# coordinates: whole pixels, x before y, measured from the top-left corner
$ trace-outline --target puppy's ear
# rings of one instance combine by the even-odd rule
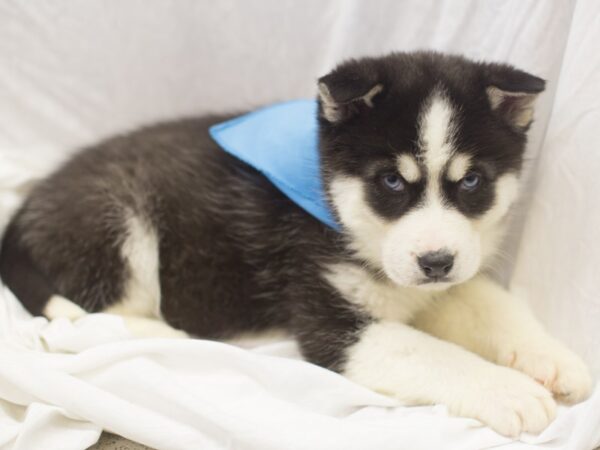
[[[533,120],[534,102],[537,97],[545,88],[545,80],[509,66],[488,66],[489,70],[487,78],[488,85],[486,91],[492,110],[503,120],[515,129],[522,132],[527,131]]]
[[[375,98],[385,87],[379,82],[376,69],[371,62],[363,61],[350,61],[340,66],[330,73],[318,79],[320,111],[321,116],[331,123],[340,123],[358,114],[366,108],[373,108],[375,104]]]

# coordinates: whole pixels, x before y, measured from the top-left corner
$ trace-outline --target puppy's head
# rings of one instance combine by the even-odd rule
[[[460,57],[429,53],[412,53],[348,61],[319,80],[319,107],[320,141],[323,178],[330,201],[357,254],[399,285],[438,290],[467,280],[477,273],[485,259],[493,253],[499,236],[499,225],[517,194],[527,131],[531,123],[535,97],[545,88],[543,80],[507,65],[476,63]]]

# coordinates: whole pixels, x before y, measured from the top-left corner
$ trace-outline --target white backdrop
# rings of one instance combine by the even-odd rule
[[[512,275],[511,282],[529,301],[549,329],[586,358],[598,377],[600,373],[600,248],[596,236],[600,227],[600,201],[595,193],[600,187],[600,139],[596,128],[600,121],[600,55],[596,49],[600,36],[600,2],[593,0],[561,1],[510,0],[368,0],[280,0],[234,1],[163,0],[85,1],[4,0],[0,5],[0,225],[5,222],[31,180],[46,173],[77,148],[105,136],[149,122],[214,111],[241,110],[278,100],[314,96],[316,79],[344,58],[398,50],[431,49],[463,53],[474,58],[509,62],[547,79],[549,87],[539,102],[529,150],[532,174],[524,204],[516,218],[509,249],[512,256],[503,271]],[[39,438],[40,422],[23,419],[43,410],[42,417],[73,416],[91,421],[72,442],[92,441],[102,426],[159,448],[192,448],[139,429],[127,417],[111,418],[63,403],[64,399],[19,386],[31,395],[0,403],[10,427],[0,431],[0,448],[34,448],[27,439]],[[57,349],[75,349],[69,340],[77,338],[79,350],[95,351],[97,341],[110,341],[123,335],[94,337],[90,323],[114,322],[105,317],[94,318],[81,326],[75,336],[68,325],[15,320],[15,308],[8,297],[0,311],[0,337],[9,344],[33,348],[45,345],[49,326]],[[570,409],[549,435],[529,441],[558,448],[584,448],[600,441],[600,417],[587,414],[591,425],[574,433],[574,417],[580,417],[583,410]],[[471,448],[468,431],[470,422],[452,420],[441,426],[434,409],[422,426],[437,429],[438,444],[421,434],[395,432],[395,438],[412,441],[415,448],[440,448],[439,441],[460,449]],[[14,390],[19,377],[3,372],[0,363],[0,389]],[[509,444],[491,431],[486,437],[488,445]],[[33,353],[21,370],[26,372],[39,362]],[[114,407],[108,398],[90,394],[92,398]],[[75,430],[72,421],[61,428],[59,420],[58,431]],[[356,448],[368,441],[351,436]],[[275,432],[271,448],[282,448]],[[67,446],[62,438],[57,448],[84,448]],[[204,429],[201,438],[216,437]],[[111,386],[118,390],[119,376]],[[205,343],[195,342],[194,352]],[[180,366],[167,368],[177,374]],[[147,413],[157,413],[149,404]]]

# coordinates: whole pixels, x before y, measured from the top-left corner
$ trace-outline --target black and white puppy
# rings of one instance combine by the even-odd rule
[[[141,336],[175,336],[186,335],[223,340],[242,333],[278,328],[293,332],[307,360],[342,373],[356,382],[412,405],[444,403],[453,414],[477,418],[505,435],[542,431],[555,416],[555,398],[575,402],[585,399],[591,389],[591,377],[581,359],[547,334],[523,303],[480,273],[497,249],[507,212],[517,195],[527,130],[531,123],[535,97],[545,88],[543,80],[507,65],[481,63],[434,53],[400,53],[346,62],[319,80],[319,117],[322,178],[331,208],[342,228],[339,232],[325,226],[291,201],[258,172],[222,150],[208,135],[208,127],[228,117],[205,117],[153,126],[85,149],[35,188],[10,224],[3,240],[0,268],[2,279],[32,313],[71,318],[98,311],[120,314],[133,332]]]

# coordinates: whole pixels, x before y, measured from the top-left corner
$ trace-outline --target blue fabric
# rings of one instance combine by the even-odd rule
[[[317,102],[313,100],[297,100],[272,105],[213,126],[209,130],[212,137],[225,151],[238,158],[261,172],[281,191],[299,206],[327,225],[335,229],[339,229],[325,200],[320,173],[317,126]]]

